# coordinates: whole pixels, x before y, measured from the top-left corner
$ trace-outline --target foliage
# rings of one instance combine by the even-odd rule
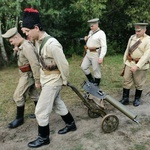
[[[145,1],[138,0],[135,0],[127,2],[131,5],[128,5],[128,7],[125,13],[129,16],[131,16],[132,23],[141,22],[149,22],[150,18],[149,13],[148,9],[149,11],[149,2],[150,2],[149,0]]]
[[[83,37],[88,34],[89,28],[87,22],[87,20],[94,18],[100,18],[100,28],[106,32],[107,38],[108,50],[109,54],[123,53],[126,47],[127,42],[132,33],[134,35],[133,24],[136,22],[149,22],[150,18],[148,11],[150,6],[149,4],[150,0],[145,1],[139,0],[88,0],[50,0],[52,1],[47,0],[41,1],[43,0],[8,0],[1,0],[0,3],[1,7],[0,8],[0,19],[2,23],[2,33],[8,29],[14,26],[19,26],[19,22],[22,18],[23,9],[27,7],[32,7],[38,9],[40,12],[42,22],[45,30],[50,34],[58,39],[63,46],[65,52],[68,56],[72,56],[74,53],[80,55],[82,54],[83,48],[83,43],[79,43],[79,38]],[[5,46],[8,54],[11,55],[10,48],[8,48],[8,43],[6,42]],[[150,32],[148,29],[147,33]]]

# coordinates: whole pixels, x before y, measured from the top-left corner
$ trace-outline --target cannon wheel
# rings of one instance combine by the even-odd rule
[[[119,121],[118,117],[112,114],[107,114],[109,115],[104,116],[101,122],[102,129],[105,133],[109,133],[115,131],[117,128],[119,124]]]
[[[100,110],[96,111],[98,112],[94,112],[90,109],[88,109],[88,116],[91,118],[97,118],[101,116],[102,116],[102,117],[106,115],[106,114],[104,111]]]

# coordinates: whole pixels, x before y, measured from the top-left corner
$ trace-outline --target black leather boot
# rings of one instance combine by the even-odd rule
[[[28,147],[35,148],[36,148],[40,147],[44,145],[48,145],[50,143],[49,134],[50,130],[49,129],[49,123],[47,126],[41,127],[43,126],[38,126],[38,131],[39,135],[37,139],[28,143]]]
[[[24,122],[24,106],[18,107],[17,105],[17,112],[16,119],[12,121],[12,122],[8,124],[8,128],[12,128],[10,129],[15,128],[23,124]]]
[[[35,114],[31,114],[30,113],[29,118],[34,119],[36,118]],[[34,101],[35,106],[36,108],[37,101]]]
[[[127,89],[123,88],[123,96],[121,100],[119,102],[123,104],[124,105],[128,105],[129,103],[129,95],[130,89]]]
[[[66,124],[66,126],[62,129],[58,131],[58,134],[66,134],[68,132],[77,130],[77,128],[73,118],[70,112],[68,112],[68,114],[64,116],[61,116],[64,121]]]
[[[99,86],[101,79],[99,78],[95,78],[95,80],[94,85]]]
[[[135,97],[135,98],[133,102],[133,105],[136,107],[140,105],[140,100],[141,102],[140,97],[141,99],[142,90],[137,90],[136,88]]]
[[[91,73],[85,76],[88,78],[89,82],[94,83],[94,80],[92,74]]]

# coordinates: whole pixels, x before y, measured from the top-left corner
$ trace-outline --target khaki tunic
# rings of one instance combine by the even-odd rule
[[[61,85],[65,84],[66,86],[69,75],[69,65],[63,52],[63,49],[61,45],[56,39],[52,37],[46,42],[41,51],[41,54],[43,58],[46,65],[53,66],[57,66],[60,72],[60,74],[52,74],[48,75],[43,69],[43,67],[41,64],[40,75],[40,81],[42,85],[46,85],[44,84],[55,86]],[[36,47],[38,50],[38,54],[39,52],[39,48],[41,44],[42,40],[45,37],[49,35],[46,32],[39,42],[36,42]]]
[[[39,95],[36,89],[34,84],[35,82],[39,83],[40,81],[40,66],[34,50],[35,49],[33,45],[28,40],[24,40],[19,47],[18,54],[17,52],[18,60],[18,66],[22,66],[26,64],[30,64],[31,68],[32,71],[24,72],[22,72],[19,68],[20,77],[19,82],[15,91],[13,98],[17,105],[17,106],[21,106],[24,105],[25,101],[26,95],[29,94],[29,96],[32,100],[37,101],[39,96]]]
[[[138,47],[139,48],[135,49],[131,55],[131,56],[133,60],[131,61],[127,60],[128,50],[133,44],[139,40],[140,39],[135,36],[137,35],[132,35],[129,40],[128,43],[126,50],[124,54],[123,60],[125,65],[128,66],[125,69],[124,79],[123,88],[130,89],[133,85],[134,84],[136,89],[141,90],[142,90],[146,80],[146,74],[149,67],[150,51],[150,36],[144,34],[144,36],[140,38],[142,42]],[[130,67],[133,67],[136,66],[138,67],[137,71],[133,73],[133,72],[130,71]],[[140,58],[138,62],[137,64],[134,60],[137,58]]]
[[[67,84],[67,82],[69,75],[69,65],[63,52],[63,50],[61,44],[54,38],[52,37],[46,42],[41,51],[41,54],[43,58],[45,64],[49,66],[57,66],[57,67],[60,72],[61,73],[51,73],[51,71],[45,70],[44,69],[41,63],[40,76],[40,81],[42,86],[42,90],[36,107],[35,112],[36,118],[40,126],[46,126],[49,122],[49,116],[53,108],[55,112],[62,116],[67,114],[69,112],[68,111],[64,103],[61,98],[60,94],[61,86]],[[39,54],[39,48],[44,37],[48,36],[49,35],[45,32],[41,39],[35,43],[37,49]]]

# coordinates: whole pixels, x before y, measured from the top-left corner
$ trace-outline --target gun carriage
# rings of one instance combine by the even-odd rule
[[[92,83],[88,81],[84,81],[82,85],[81,85],[85,92],[86,93],[82,94],[77,90],[77,88],[69,83],[68,84],[68,85],[79,97],[83,102],[84,104],[88,109],[88,116],[92,118],[96,118],[101,116],[102,118],[101,123],[101,127],[103,131],[103,132],[108,133],[115,131],[118,127],[119,123],[119,120],[117,116],[113,114],[107,114],[104,106],[105,102],[107,102],[114,106],[114,107],[120,111],[129,118],[135,122],[138,123],[137,119],[137,115],[136,115],[119,102],[110,96],[111,95],[106,94],[102,91],[96,86]]]

